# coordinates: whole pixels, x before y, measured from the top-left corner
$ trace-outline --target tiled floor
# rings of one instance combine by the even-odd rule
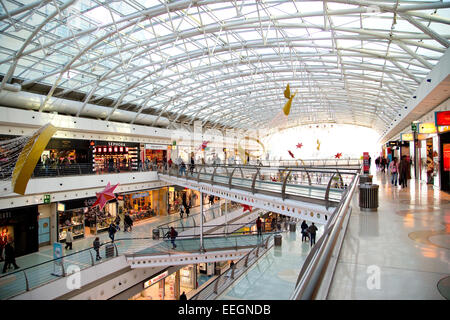
[[[364,212],[359,210],[357,192],[353,201],[353,209],[328,298],[337,299],[444,299],[445,292],[449,292],[449,281],[441,281],[438,290],[438,282],[450,275],[450,196],[423,182],[410,180],[406,189],[390,185],[389,177],[382,173],[375,173],[373,182],[379,185],[379,209],[375,212]]]

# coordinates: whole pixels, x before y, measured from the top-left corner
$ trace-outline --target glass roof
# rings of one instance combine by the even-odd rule
[[[279,113],[285,102],[283,91],[288,83],[292,92],[298,91],[292,105],[289,122],[299,124],[326,122],[354,124],[370,127],[382,133],[449,46],[450,1],[376,1],[354,0],[322,1],[283,1],[279,0],[237,1],[200,0],[196,1],[92,0],[53,0],[33,1],[2,0],[0,8],[0,73],[3,77],[2,86],[13,81],[20,81],[24,89],[33,84],[46,85],[48,96],[69,97],[71,93],[82,93],[84,102],[94,103],[103,99],[112,99],[110,116],[115,110],[125,108],[140,113],[148,113],[169,118],[173,123],[181,121],[186,123],[201,120],[208,126],[216,128],[232,127],[245,129],[264,127]]]

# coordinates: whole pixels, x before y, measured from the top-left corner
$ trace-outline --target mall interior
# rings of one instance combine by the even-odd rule
[[[181,0],[1,0],[0,18],[0,300],[449,300],[450,294],[450,1],[394,0],[261,1]]]

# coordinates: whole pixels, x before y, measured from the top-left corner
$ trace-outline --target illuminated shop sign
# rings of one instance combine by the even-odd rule
[[[440,112],[435,112],[435,125],[438,126],[450,126],[450,111],[444,111]]]
[[[414,141],[414,138],[413,133],[402,133],[400,137],[400,140],[403,141]],[[425,140],[429,137],[428,136],[427,134],[418,134],[418,140]]]
[[[434,123],[428,122],[430,123],[420,123],[419,128],[419,133],[428,134],[436,133],[437,132],[436,127]]]
[[[150,144],[146,144],[145,147],[145,149],[152,150],[167,150],[167,146],[165,145]]]
[[[148,288],[149,287],[155,283],[159,281],[168,276],[168,270],[166,270],[166,271],[145,282],[144,283],[144,288]]]
[[[125,143],[123,142],[108,142],[108,146],[114,146],[125,147]]]
[[[437,127],[439,133],[442,133],[450,131],[450,126],[441,126]]]

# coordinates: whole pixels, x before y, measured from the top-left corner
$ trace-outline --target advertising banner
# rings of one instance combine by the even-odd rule
[[[368,152],[364,152],[363,155],[363,170],[365,174],[368,173],[369,173],[369,154]]]

